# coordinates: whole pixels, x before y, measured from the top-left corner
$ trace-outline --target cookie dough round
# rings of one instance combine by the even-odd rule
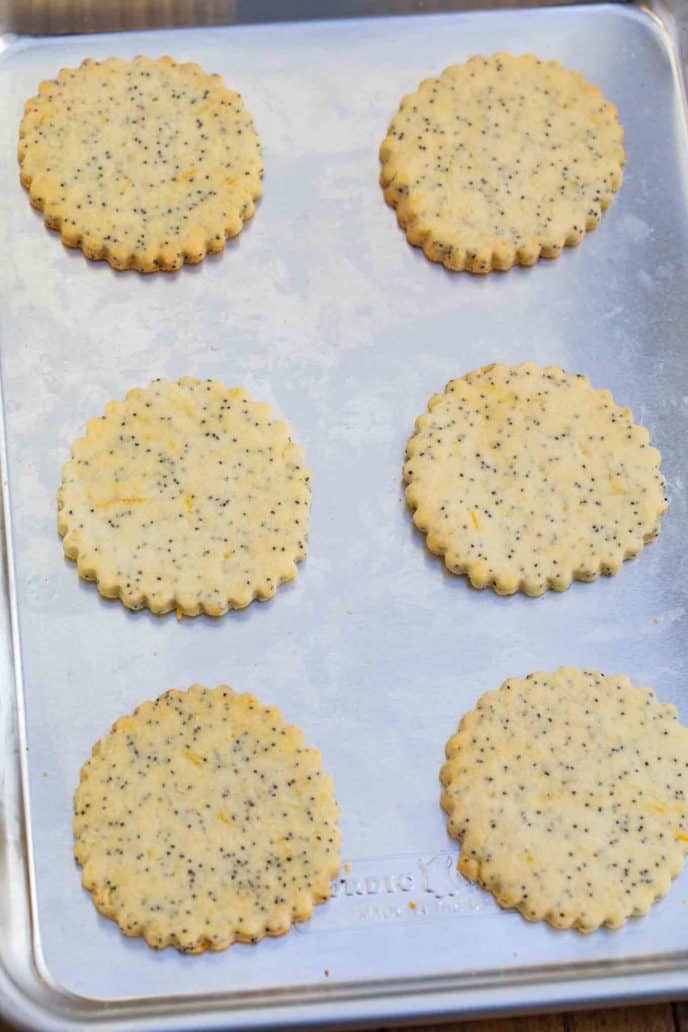
[[[130,390],[123,401],[109,402],[104,416],[89,421],[85,435],[73,445],[71,460],[64,465],[58,499],[58,525],[66,557],[76,561],[81,578],[96,582],[102,596],[120,599],[130,610],[146,607],[158,615],[176,609],[178,616],[218,615],[273,596],[279,584],[295,578],[297,562],[305,556],[310,504],[309,478],[300,448],[291,441],[288,425],[276,419],[268,405],[251,400],[243,390],[186,377],[177,382],[156,379],[148,388]]]
[[[254,201],[261,196],[262,161],[260,141],[240,96],[226,87],[219,75],[207,75],[196,64],[181,64],[169,58],[138,57],[129,62],[113,57],[101,62],[86,60],[78,69],[61,69],[56,80],[41,82],[38,95],[27,102],[19,133],[19,157],[22,184],[28,189],[32,205],[43,212],[46,225],[59,231],[65,245],[81,248],[87,259],[105,259],[115,270],[133,268],[141,272],[179,269],[184,262],[199,263],[208,252],[222,252],[227,238],[236,236],[255,211]]]
[[[304,745],[302,731],[285,723],[279,710],[261,705],[251,694],[237,694],[224,684],[212,690],[194,684],[187,692],[170,691],[117,721],[108,735],[98,741],[83,768],[74,801],[75,858],[82,867],[82,882],[101,913],[115,921],[126,936],[142,936],[154,949],[171,945],[186,953],[221,950],[236,941],[251,942],[286,933],[294,921],[307,921],[315,904],[327,899],[339,868],[338,810],[329,776],[322,771],[319,752]]]
[[[627,678],[562,667],[554,673],[534,673],[523,679],[511,679],[481,698],[446,746],[447,761],[441,772],[443,809],[449,814],[448,832],[461,843],[459,872],[491,891],[501,906],[518,909],[529,921],[544,920],[557,927],[589,932],[603,925],[616,929],[629,917],[642,915],[669,890],[671,879],[680,873],[688,847],[688,729],[679,724],[675,707],[659,703],[650,689],[633,687]]]
[[[381,182],[387,202],[396,208],[398,221],[412,245],[422,247],[426,256],[450,269],[481,274],[535,263],[539,257],[556,258],[564,246],[576,245],[598,222],[621,184],[624,163],[623,130],[614,107],[577,72],[568,71],[555,61],[542,61],[532,55],[514,56],[500,52],[490,57],[474,57],[462,65],[449,66],[439,77],[423,81],[416,92],[404,98],[381,146]]]
[[[623,560],[634,556],[657,534],[666,504],[659,452],[649,445],[648,430],[634,423],[630,409],[617,406],[608,391],[593,389],[586,377],[568,375],[557,367],[541,368],[529,362],[513,367],[501,364],[490,365],[449,382],[443,395],[433,395],[408,444],[404,475],[406,494],[416,527],[427,535],[428,549],[442,557],[451,573],[467,575],[474,588],[490,587],[504,596],[519,590],[534,597],[549,589],[564,591],[574,579],[586,581],[617,572]]]

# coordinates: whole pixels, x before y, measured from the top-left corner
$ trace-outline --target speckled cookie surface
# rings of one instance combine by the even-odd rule
[[[442,805],[449,816],[448,832],[462,843],[458,869],[468,879],[486,887],[504,908],[516,908],[529,920],[545,920],[554,926],[590,932],[602,925],[617,928],[629,917],[642,915],[669,890],[671,879],[680,873],[688,847],[688,729],[679,724],[675,707],[660,704],[649,689],[633,687],[627,678],[562,667],[554,673],[534,673],[523,679],[512,679],[482,697],[446,745],[447,762],[442,769]]]
[[[398,221],[411,244],[422,247],[427,257],[453,270],[481,273],[535,263],[539,257],[558,257],[563,247],[578,244],[586,232],[594,228],[620,186],[625,159],[623,132],[614,107],[578,73],[566,70],[556,61],[542,62],[532,55],[515,57],[500,52],[488,58],[474,57],[464,64],[449,67],[438,77],[423,81],[416,92],[404,98],[381,146],[381,182],[387,202],[396,208]]]
[[[90,420],[85,435],[73,444],[71,460],[64,465],[58,499],[58,526],[66,556],[76,561],[81,578],[96,582],[102,596],[120,599],[131,610],[146,607],[159,614],[175,609],[179,615],[221,615],[230,608],[242,608],[255,599],[268,599],[282,582],[294,579],[297,562],[305,556],[310,501],[309,478],[300,448],[291,441],[287,424],[277,420],[268,405],[251,400],[242,389],[229,389],[217,382],[184,378],[177,383],[159,379],[146,388],[130,390],[124,400],[109,403],[103,417]]]
[[[319,752],[305,745],[301,731],[285,723],[278,709],[264,707],[250,694],[237,694],[224,685],[210,691],[196,684],[186,692],[170,691],[117,721],[110,732],[96,744],[82,771],[74,802],[75,857],[82,868],[82,881],[100,912],[115,921],[127,936],[142,936],[154,949],[171,945],[186,953],[226,949],[233,941],[256,942],[264,936],[285,934],[293,922],[308,920],[315,904],[330,896],[330,883],[339,871],[338,810],[330,777],[322,771]]]
[[[86,60],[78,69],[61,69],[56,80],[41,83],[38,95],[27,102],[20,128],[18,153],[23,185],[28,189],[32,205],[43,212],[46,225],[59,231],[66,246],[79,247],[90,260],[106,259],[114,269],[134,268],[142,272],[178,269],[184,262],[199,263],[208,252],[222,251],[227,238],[236,236],[254,212],[254,203],[261,193],[262,163],[260,141],[240,96],[227,88],[219,75],[206,75],[196,64],[180,64],[169,58],[138,57],[131,62],[113,58],[100,62]]]
[[[408,444],[404,475],[406,494],[416,527],[426,534],[428,549],[443,557],[449,571],[466,575],[475,588],[491,587],[501,595],[521,591],[534,597],[549,589],[564,591],[574,579],[586,581],[617,572],[623,560],[635,556],[658,532],[660,515],[667,509],[658,451],[650,446],[648,430],[634,423],[631,411],[616,404],[608,391],[593,389],[586,377],[568,375],[558,368],[524,363],[516,367],[494,364],[450,382],[442,395],[433,395]]]

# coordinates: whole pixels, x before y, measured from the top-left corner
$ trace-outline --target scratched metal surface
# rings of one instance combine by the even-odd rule
[[[11,865],[26,836],[33,942],[19,914],[1,910],[8,974],[25,988],[5,991],[5,1004],[38,1027],[203,1027],[326,1019],[378,1021],[403,1014],[445,1014],[635,994],[658,995],[686,983],[688,872],[644,920],[587,937],[527,924],[454,875],[456,852],[439,809],[437,776],[445,741],[480,694],[506,678],[567,663],[626,673],[687,713],[686,429],[688,424],[686,138],[671,40],[657,19],[635,7],[607,6],[15,41],[0,62],[0,166],[2,369],[8,474],[6,489],[10,601],[16,608],[14,669],[24,735],[26,827],[6,807],[5,875],[21,876]],[[321,750],[341,802],[345,868],[332,898],[307,925],[284,938],[200,958],[153,952],[96,914],[72,860],[71,796],[92,743],[141,700],[192,682],[229,683],[281,708]],[[310,552],[296,579],[272,600],[218,621],[159,619],[101,600],[64,559],[55,528],[55,493],[71,443],[108,400],[157,376],[216,377],[269,402],[290,422],[314,476]],[[661,537],[615,577],[536,600],[474,592],[429,556],[404,507],[400,479],[405,440],[429,396],[453,377],[484,363],[527,359],[583,372],[634,410],[662,451],[671,502]],[[197,61],[243,93],[265,143],[265,196],[252,223],[223,255],[169,277],[119,274],[64,249],[31,210],[18,181],[14,148],[23,100],[60,67],[113,54],[129,57],[143,51]],[[377,187],[377,147],[402,95],[446,64],[502,48],[556,58],[581,71],[620,107],[629,157],[623,188],[598,230],[554,262],[483,279],[450,275],[407,245]]]

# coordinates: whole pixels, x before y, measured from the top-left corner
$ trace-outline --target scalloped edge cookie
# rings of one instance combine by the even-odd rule
[[[322,771],[320,752],[305,745],[301,730],[285,722],[279,709],[263,706],[252,694],[238,694],[225,684],[210,690],[196,683],[186,691],[171,690],[116,721],[110,732],[97,742],[82,769],[74,799],[74,856],[82,871],[81,880],[99,913],[117,923],[124,936],[141,937],[155,950],[171,946],[186,954],[224,950],[234,942],[255,943],[267,936],[283,936],[294,923],[308,921],[316,905],[327,900],[340,869],[338,807],[331,778]],[[253,820],[261,835],[252,840],[249,825]],[[218,865],[229,865],[232,874],[217,874]]]
[[[132,269],[142,273],[178,270],[184,263],[198,264],[209,254],[223,251],[227,240],[238,235],[255,211],[255,202],[261,197],[263,171],[260,140],[240,96],[226,87],[219,75],[208,75],[195,63],[179,63],[167,56],[156,59],[140,56],[129,62],[115,57],[98,62],[88,58],[77,68],[62,68],[55,79],[41,82],[38,94],[27,101],[19,132],[18,155],[21,182],[28,192],[31,205],[43,213],[46,227],[58,231],[65,246],[79,248],[90,261],[104,260],[117,271]],[[170,108],[169,125],[175,129],[165,145],[175,151],[168,158],[158,139],[138,142],[149,151],[154,143],[164,158],[162,169],[146,160],[146,166],[155,168],[154,183],[128,178],[133,166],[122,167],[121,125],[109,123],[98,103],[98,88],[105,89],[130,69],[142,69],[141,77],[147,82],[158,72],[162,100],[156,96],[157,112]],[[187,146],[189,167],[181,168],[174,135],[180,131],[180,96],[174,96],[165,75],[188,81],[192,96],[188,126],[195,136]],[[88,151],[83,141],[70,135],[76,121],[69,109],[82,98],[68,96],[76,80],[82,86],[82,97],[93,97],[96,108],[90,115],[99,150]],[[236,153],[212,151],[215,144],[233,133],[237,142]],[[147,210],[152,203],[160,204],[163,194],[170,203],[165,215]],[[136,204],[119,210],[118,205],[134,188]],[[46,125],[56,138],[53,147],[45,150]],[[94,179],[92,161],[110,159],[111,169],[99,165]],[[213,135],[215,119],[225,119],[221,134]],[[116,211],[109,221],[104,221],[100,208]],[[60,166],[56,171],[46,163],[60,156]],[[173,212],[180,217],[174,225],[165,217]],[[152,190],[151,201],[146,202],[145,191]],[[103,190],[99,184],[106,177],[107,186]]]
[[[452,270],[481,274],[508,270],[514,265],[532,266],[541,258],[557,258],[565,246],[576,246],[587,232],[595,228],[620,187],[626,157],[617,109],[577,72],[567,70],[558,61],[542,61],[532,54],[516,56],[501,52],[488,57],[474,56],[464,64],[448,66],[438,77],[424,80],[415,92],[404,97],[380,148],[380,180],[386,202],[396,209],[397,220],[412,246],[422,248],[427,258]],[[562,134],[555,149],[537,154],[536,149],[552,129],[552,119],[565,109],[568,118],[576,103],[586,106],[575,133],[566,141],[569,125],[555,126]],[[536,117],[554,89],[565,92],[566,107],[553,103],[549,112],[542,113],[543,136],[532,143],[529,127],[537,129]],[[560,171],[561,183],[551,183],[552,155],[560,156],[564,139],[570,154]],[[510,77],[495,108],[501,75]],[[478,95],[479,85],[489,86],[489,103]],[[534,165],[523,172],[520,166],[532,151]],[[586,138],[591,128],[597,133],[593,148]],[[513,117],[505,132],[503,121],[506,113]],[[533,189],[533,180],[539,176],[540,191]],[[448,150],[450,136],[458,148]],[[528,89],[529,112],[523,108]],[[522,219],[525,204],[529,207],[528,218]],[[587,163],[585,181],[580,178]]]
[[[497,363],[478,369],[448,383],[443,394],[432,396],[407,445],[403,475],[406,499],[416,528],[426,535],[427,549],[443,558],[449,572],[466,576],[475,589],[490,587],[500,596],[520,591],[535,598],[548,590],[565,591],[573,580],[591,582],[601,574],[612,575],[659,533],[659,519],[667,509],[659,452],[649,445],[649,431],[634,423],[630,409],[617,405],[608,390],[593,389],[586,376],[566,374],[561,368],[525,362],[515,367]],[[554,389],[562,393],[549,411],[542,400]],[[528,407],[521,404],[515,392],[528,386]],[[551,494],[537,493],[541,483],[551,480]],[[617,439],[603,452],[602,443],[611,431]],[[597,520],[606,499],[607,523]],[[532,449],[539,436],[538,467]],[[541,431],[547,417],[550,421],[549,437]],[[571,511],[574,506],[581,527],[577,528]]]
[[[459,873],[488,890],[503,909],[516,909],[529,921],[545,921],[555,927],[591,932],[602,926],[618,929],[630,916],[640,916],[668,892],[672,881],[681,871],[688,848],[688,729],[679,723],[676,707],[659,703],[651,689],[634,687],[626,676],[562,667],[550,674],[539,672],[505,681],[497,691],[486,692],[462,719],[457,732],[446,744],[447,761],[441,769],[441,805],[448,816],[448,833],[460,842]]]
[[[77,563],[80,579],[96,583],[100,596],[119,600],[130,610],[147,608],[158,616],[176,610],[178,618],[203,614],[216,617],[272,597],[280,585],[295,578],[298,564],[306,555],[310,502],[310,479],[301,449],[291,439],[289,427],[265,403],[252,400],[241,388],[228,388],[216,381],[185,377],[176,382],[159,378],[145,388],[132,388],[122,401],[109,402],[104,415],[88,421],[85,435],[72,444],[72,458],[64,465],[58,497],[58,528],[65,556]],[[242,494],[236,488],[245,479]]]

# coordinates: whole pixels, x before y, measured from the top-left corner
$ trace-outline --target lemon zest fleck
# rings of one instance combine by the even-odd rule
[[[182,182],[190,179],[197,174],[198,169],[195,167],[193,167],[185,172],[179,174],[176,178],[176,182]]]
[[[143,503],[148,500],[145,498],[132,496],[134,497],[113,498],[94,503],[95,508],[103,508],[115,505],[124,504],[138,504]]]

